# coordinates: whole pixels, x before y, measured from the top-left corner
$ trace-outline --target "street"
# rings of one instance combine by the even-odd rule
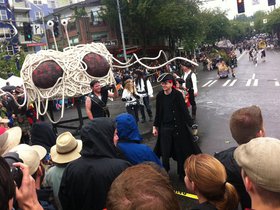
[[[261,63],[260,58],[257,67],[248,59],[248,55],[245,51],[242,55],[238,54],[238,66],[236,69],[236,77],[232,79],[231,75],[226,79],[218,79],[216,71],[204,71],[200,67],[197,74],[198,82],[198,88],[199,92],[196,100],[198,109],[197,112],[197,122],[199,126],[199,134],[200,138],[199,143],[201,150],[205,153],[212,154],[236,145],[235,141],[232,139],[229,128],[229,120],[232,112],[239,108],[246,106],[257,105],[261,108],[264,120],[264,124],[266,131],[266,135],[273,137],[280,138],[278,131],[279,114],[278,109],[279,104],[280,74],[279,68],[280,64],[280,51],[267,51],[266,61]],[[151,134],[153,122],[139,123],[139,128],[144,138],[144,142],[153,148],[156,140]],[[180,181],[176,173],[176,163],[171,159],[171,169],[169,173],[174,189],[181,192],[187,192],[184,183]],[[112,117],[115,117],[117,114],[125,112],[124,102],[122,102],[119,97],[116,101],[109,101],[108,104]],[[182,209],[189,209],[196,201],[181,195],[178,196]],[[77,117],[77,113],[74,108],[65,110],[64,119],[72,119]],[[161,88],[159,84],[155,84],[154,89],[154,96]],[[151,104],[153,108],[153,113],[155,113],[155,96],[151,99]],[[86,116],[84,107],[82,107],[83,116]],[[58,129],[59,133],[65,131],[65,129]],[[56,115],[60,112],[55,112]],[[88,122],[85,119],[84,123]]]
[[[279,69],[280,63],[279,59],[280,51],[267,51],[266,61],[264,62],[259,61],[257,67],[248,59],[248,54],[245,53],[238,61],[238,66],[236,69],[236,78],[220,79],[216,78],[216,72],[199,72],[198,79],[199,96],[197,97],[198,111],[198,122],[200,130],[200,145],[203,152],[213,154],[213,153],[236,145],[231,136],[229,128],[229,120],[232,112],[239,108],[247,106],[256,105],[261,108],[264,120],[264,124],[266,131],[266,135],[279,138],[278,128],[277,124],[279,117],[278,107],[279,105],[279,88],[280,73]]]

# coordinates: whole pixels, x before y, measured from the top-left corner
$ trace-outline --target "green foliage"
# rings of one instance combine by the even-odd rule
[[[250,35],[252,32],[252,28],[250,27],[250,23],[242,20],[240,21],[236,19],[230,21],[230,31],[229,29],[230,39],[234,42],[236,42],[241,41],[245,39],[245,37],[250,36]]]
[[[21,67],[23,63],[25,58],[25,54],[22,52],[21,52],[17,55],[9,56],[8,57],[6,52],[2,52],[1,54],[0,52],[0,78],[7,79],[9,73],[13,73],[16,76],[20,76],[20,72],[17,68],[16,64],[16,60],[19,59],[19,61],[20,67]]]
[[[87,17],[88,15],[86,12],[85,8],[84,7],[80,8],[76,7],[74,9],[74,17],[77,18],[83,17]]]
[[[227,38],[229,37],[230,23],[224,12],[217,10],[207,11],[207,10],[202,13],[202,17],[203,31],[205,33],[205,37],[204,42],[211,44],[213,44],[217,41],[222,38]]]
[[[252,17],[246,17],[244,14],[236,16],[234,20],[229,20],[226,16],[226,12],[219,10],[199,10],[200,1],[194,0],[119,0],[120,4],[120,8],[126,40],[129,40],[126,45],[140,45],[145,49],[146,46],[162,44],[164,41],[168,41],[171,52],[174,52],[179,46],[183,46],[186,51],[191,51],[198,46],[205,44],[212,44],[224,38],[229,39],[234,43],[242,40],[246,37],[251,37],[254,31],[262,33],[267,32],[272,29],[279,30],[280,26],[280,9],[276,10],[268,15],[263,12],[258,12]],[[101,0],[104,7],[100,15],[107,22],[117,30],[119,29],[119,21],[116,0]],[[264,25],[262,21],[264,18],[268,18],[268,24]],[[255,27],[250,26],[251,21],[255,21]],[[119,30],[116,32],[120,36]]]
[[[267,15],[266,13],[262,11],[260,11],[256,12],[253,16],[254,24],[254,28],[257,34],[258,33],[262,33],[267,32],[266,28],[266,24],[263,23],[263,19],[267,19]]]
[[[268,14],[267,18],[268,20],[267,25],[267,29],[273,31],[273,33],[279,32],[277,33],[280,34],[280,8],[278,8],[274,10],[269,14]],[[280,38],[279,36],[278,38]]]

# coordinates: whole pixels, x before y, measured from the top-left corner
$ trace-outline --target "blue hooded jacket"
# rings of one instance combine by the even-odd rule
[[[162,166],[162,165],[159,159],[151,149],[151,148],[144,144],[141,144],[142,139],[143,139],[140,134],[135,119],[132,115],[125,113],[124,113],[117,116],[116,118],[118,137],[119,135],[119,140],[117,145],[121,151],[122,151],[129,162],[134,165],[147,161],[151,161],[154,162],[159,165]]]

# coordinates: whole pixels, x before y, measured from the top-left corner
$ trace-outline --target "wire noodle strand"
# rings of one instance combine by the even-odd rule
[[[112,70],[112,56],[104,45],[100,43],[92,43],[90,44],[83,44],[75,46],[71,46],[64,49],[63,52],[51,50],[42,50],[35,54],[28,55],[25,60],[21,70],[21,74],[27,94],[30,101],[34,101],[37,109],[37,116],[46,114],[52,123],[58,123],[63,117],[65,107],[64,102],[66,97],[79,97],[90,93],[91,91],[89,84],[92,80],[96,79],[100,81],[101,85],[115,84],[115,81]],[[36,87],[32,79],[32,73],[37,67],[45,61],[53,61],[60,66],[63,71],[63,75],[56,82],[53,87],[47,88],[45,89]],[[86,72],[87,66],[83,60],[85,55],[90,53],[95,53],[104,57],[110,66],[108,73],[103,77],[93,77]],[[47,112],[49,103],[49,100],[54,100],[57,99],[62,99],[62,107],[60,117],[56,122],[52,120]]]
[[[112,69],[115,68],[126,68],[138,63],[148,69],[158,69],[175,60],[183,60],[191,63],[194,65],[198,66],[198,64],[184,57],[178,57],[168,60],[167,56],[163,50],[160,50],[158,56],[154,57],[144,57],[139,59],[135,53],[128,61],[124,63],[114,58],[107,49],[105,45],[101,43],[92,43],[90,44],[82,44],[74,46],[70,46],[63,49],[63,51],[47,50],[42,50],[35,54],[31,54],[27,55],[21,70],[21,78],[23,79],[25,100],[23,104],[18,104],[16,100],[15,101],[18,106],[24,106],[27,100],[30,101],[34,101],[37,111],[37,116],[46,114],[52,123],[57,123],[63,118],[65,107],[64,100],[68,97],[79,97],[90,93],[91,91],[89,84],[94,79],[99,80],[102,86],[116,83],[114,77]],[[58,78],[56,82],[52,87],[44,89],[36,87],[33,81],[32,76],[33,71],[41,64],[47,61],[53,61],[60,66],[63,71],[62,77]],[[109,64],[110,68],[106,76],[100,77],[93,77],[87,73],[87,65],[83,60],[85,56],[90,53],[94,53],[99,55],[106,59]],[[48,110],[49,100],[54,100],[57,99],[62,99],[62,106],[59,119],[55,121],[51,119],[47,111]],[[144,60],[156,60],[163,55],[166,61],[165,63],[158,66],[149,66],[143,63]],[[9,94],[14,98],[11,94],[5,92],[3,93],[0,92],[0,96],[5,94]],[[114,61],[120,65],[113,65],[113,61]]]

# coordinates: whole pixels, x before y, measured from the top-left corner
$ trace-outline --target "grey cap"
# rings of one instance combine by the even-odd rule
[[[254,183],[258,186],[272,192],[280,192],[280,163],[279,159],[280,149],[280,140],[274,138],[266,137],[258,137],[260,138],[255,138],[245,144],[240,145],[234,152],[234,157],[240,167],[244,170],[251,180]]]

